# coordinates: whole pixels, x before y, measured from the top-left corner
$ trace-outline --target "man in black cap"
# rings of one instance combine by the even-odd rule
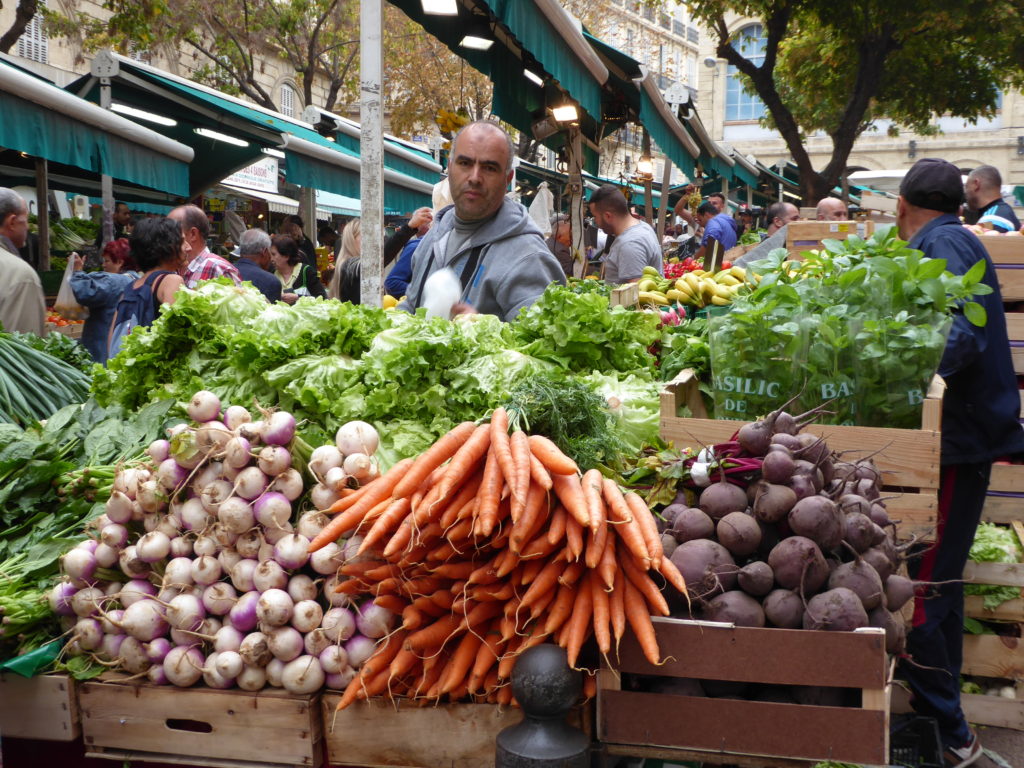
[[[940,487],[935,543],[910,561],[911,572],[917,579],[939,583],[931,597],[917,599],[907,648],[913,662],[904,665],[902,670],[913,691],[912,704],[917,712],[937,719],[945,751],[946,767],[969,766],[982,756],[982,748],[961,710],[959,682],[962,657],[964,603],[961,579],[987,492],[992,460],[1024,451],[1024,433],[1019,422],[1020,401],[1009,349],[1005,317],[994,267],[979,239],[961,225],[957,215],[965,197],[959,169],[948,162],[932,158],[919,160],[902,179],[897,207],[897,223],[901,236],[927,257],[946,259],[948,271],[962,275],[980,260],[987,264],[983,282],[992,288],[991,294],[973,297],[987,310],[987,322],[982,328],[972,324],[957,311],[939,369],[947,385],[943,402]]]

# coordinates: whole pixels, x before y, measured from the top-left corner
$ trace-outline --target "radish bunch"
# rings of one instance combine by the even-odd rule
[[[326,686],[343,689],[391,626],[395,617],[372,603],[360,610],[336,589],[339,567],[356,556],[358,537],[309,555],[309,542],[328,521],[316,508],[299,515],[299,506],[307,490],[307,480],[299,470],[295,418],[281,411],[263,413],[259,421],[239,405],[223,409],[216,395],[201,390],[187,404],[192,423],[171,428],[168,438],[149,445],[148,460],[118,471],[105,513],[92,523],[93,536],[62,556],[63,581],[50,592],[50,604],[69,630],[68,653],[89,653],[102,663],[157,683],[188,687],[202,680],[208,687],[258,690],[269,684],[302,695]],[[364,422],[350,422],[339,429],[336,444],[315,448],[307,465],[314,507],[325,508],[349,485],[376,478],[377,433]]]
[[[692,602],[692,615],[709,620],[731,622],[742,626],[850,630],[872,625],[885,630],[889,652],[903,652],[906,625],[897,612],[913,597],[914,584],[896,573],[902,558],[881,495],[881,476],[869,457],[849,462],[831,453],[821,439],[800,431],[807,418],[790,416],[781,410],[740,429],[735,442],[715,447],[740,461],[760,461],[759,473],[744,463],[745,475],[714,471],[701,482],[696,506],[690,506],[683,491],[664,511],[663,545],[685,578]]]

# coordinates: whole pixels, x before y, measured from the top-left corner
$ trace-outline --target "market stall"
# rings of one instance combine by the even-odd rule
[[[68,399],[40,425],[30,417],[1,427],[0,474],[0,608],[18,627],[0,635],[4,675],[57,671],[74,700],[88,755],[201,765],[473,766],[491,762],[495,734],[518,718],[510,679],[520,654],[543,643],[560,646],[583,680],[572,717],[606,754],[741,765],[890,762],[892,663],[902,648],[912,587],[901,572],[900,541],[932,532],[937,500],[941,386],[929,386],[946,340],[941,330],[954,306],[971,301],[978,275],[952,276],[914,256],[890,233],[835,241],[795,262],[783,251],[745,271],[679,267],[678,277],[645,276],[630,307],[612,302],[613,288],[590,278],[551,288],[511,324],[486,315],[452,321],[310,298],[272,307],[248,290],[210,282],[181,295],[147,330],[132,334],[106,370],[95,369],[85,406]],[[991,518],[1018,489],[1015,467],[994,473]],[[972,567],[968,579],[1003,586],[1016,572],[991,561]],[[992,672],[987,640],[965,644],[972,673]],[[39,736],[17,711],[0,709],[0,732]],[[843,334],[874,351],[870,366],[857,365]],[[879,301],[891,310],[881,335],[857,313],[877,318]],[[76,731],[57,720],[49,738],[70,738]],[[842,291],[846,315],[829,311]],[[1017,675],[1010,655],[999,671]]]

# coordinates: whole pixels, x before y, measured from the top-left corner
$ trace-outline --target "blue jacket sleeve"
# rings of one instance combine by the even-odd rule
[[[70,284],[76,300],[82,305],[90,308],[107,306],[116,301],[123,292],[125,287],[133,278],[127,275],[102,272],[88,273],[79,271],[72,274]]]
[[[420,240],[418,239],[408,243],[404,247],[395,264],[385,281],[385,289],[388,294],[396,298],[400,298],[405,295],[412,276],[412,259]]]
[[[947,377],[967,367],[985,352],[987,338],[984,327],[980,328],[969,322],[962,312],[954,313],[952,326],[938,371],[939,375]],[[942,258],[946,260],[946,268],[949,272],[959,275],[965,274],[976,262],[979,256],[988,260],[987,256],[970,248],[957,248],[955,242],[945,239],[937,239],[929,252],[931,258]],[[983,281],[994,287],[996,279],[993,266],[989,262]],[[991,294],[983,297],[977,297],[986,308],[995,295]]]

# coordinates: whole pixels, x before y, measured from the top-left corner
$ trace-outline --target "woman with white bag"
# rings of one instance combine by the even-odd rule
[[[96,362],[106,364],[108,357],[107,339],[111,321],[119,299],[124,290],[131,282],[139,277],[134,260],[131,255],[129,241],[125,238],[120,238],[107,243],[103,250],[103,271],[90,273],[82,272],[83,260],[77,253],[70,255],[74,270],[70,282],[71,288],[78,303],[89,309],[89,315],[84,324],[81,342]]]

